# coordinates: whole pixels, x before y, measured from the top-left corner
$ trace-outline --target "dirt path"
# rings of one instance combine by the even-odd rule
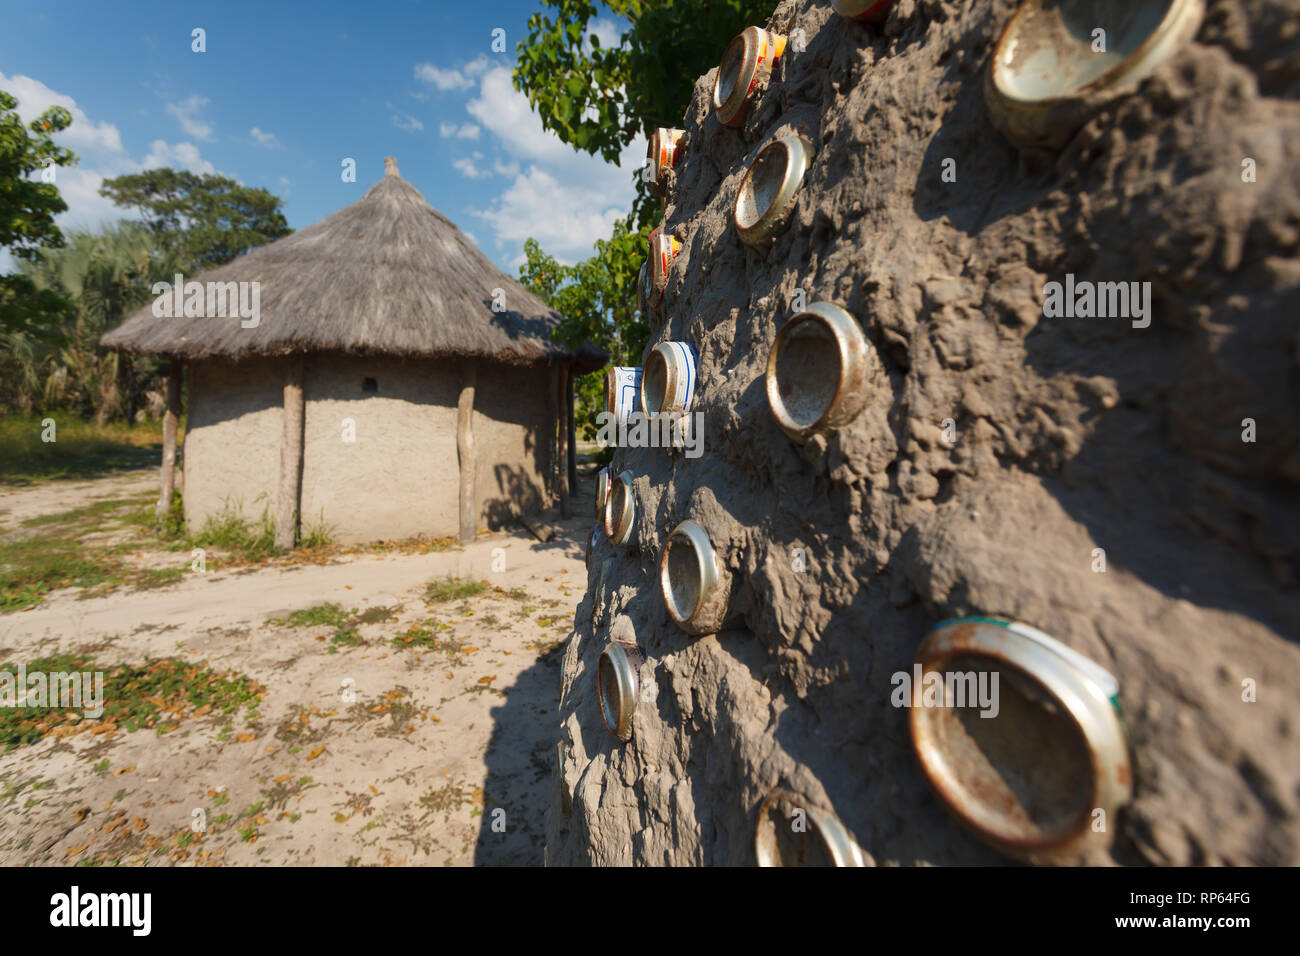
[[[54,481],[19,487],[0,486],[0,531],[7,531],[18,527],[23,521],[43,515],[69,510],[103,499],[133,497],[148,494],[158,495],[158,477],[155,469],[147,469],[99,479],[85,480]]]
[[[418,555],[350,555],[333,564],[189,574],[174,587],[78,600],[74,592],[58,592],[33,609],[0,616],[0,661],[27,661],[61,652],[88,652],[104,668],[172,657],[246,675],[266,688],[254,714],[187,716],[167,735],[151,729],[45,738],[0,755],[0,864],[540,864],[554,753],[561,641],[568,635],[585,580],[581,545],[590,526],[588,497],[550,545],[520,534],[486,535],[462,550]],[[12,492],[0,500],[10,522],[104,497],[138,494],[153,480],[149,477],[63,484],[55,495],[43,487]],[[286,617],[326,602],[350,614],[349,625],[290,626]],[[488,585],[476,595],[428,603],[426,585],[450,579]]]

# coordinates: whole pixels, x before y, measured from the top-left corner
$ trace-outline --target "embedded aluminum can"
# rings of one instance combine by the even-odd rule
[[[751,25],[732,40],[724,52],[713,89],[713,104],[719,120],[723,125],[734,127],[742,124],[753,94],[760,81],[769,75],[785,49],[786,37]]]
[[[798,134],[788,133],[774,139],[760,150],[742,180],[736,198],[733,220],[742,241],[749,245],[761,243],[785,225],[793,211],[798,190],[815,153],[810,142]]]
[[[1025,0],[1004,27],[985,76],[984,95],[991,122],[1014,144],[1021,147],[1061,149],[1088,120],[1113,100],[1132,92],[1136,85],[1194,38],[1205,15],[1205,0]],[[1094,50],[1098,29],[1106,49]]]
[[[721,629],[727,617],[731,579],[704,528],[692,519],[682,522],[673,530],[665,544],[660,559],[660,583],[663,600],[670,615],[682,630],[694,635],[712,634]]]
[[[624,471],[611,482],[610,490],[606,500],[604,514],[604,530],[611,543],[620,547],[629,547],[634,541],[634,532],[636,516],[636,501],[633,488],[633,476],[631,471]]]
[[[697,388],[698,372],[698,357],[694,346],[683,342],[665,342],[656,345],[647,358],[643,367],[642,384],[640,392],[642,412],[648,415],[663,413],[686,413],[690,408]]]
[[[649,237],[651,272],[650,283],[649,302],[652,307],[657,307],[661,302],[668,279],[668,271],[681,246],[680,241],[670,234],[665,232],[661,226],[651,232]]]
[[[886,19],[894,0],[832,0],[832,6],[836,13],[843,17],[871,23],[880,23]]]
[[[623,742],[631,738],[632,733],[633,715],[640,691],[639,669],[646,659],[644,651],[634,644],[611,641],[602,652],[598,660],[597,671],[598,698],[602,718],[608,730]]]
[[[1117,700],[1118,683],[1107,670],[1046,634],[1024,624],[992,618],[975,617],[941,622],[928,634],[918,650],[913,667],[910,725],[914,753],[933,791],[960,822],[977,837],[1009,855],[1033,863],[1075,863],[1108,846],[1113,824],[1094,832],[1093,823],[1099,810],[1109,822],[1131,796],[1131,762]],[[962,687],[978,686],[993,706],[961,718]],[[931,704],[925,695],[932,691],[943,699]]]
[[[587,540],[585,554],[585,566],[589,571],[590,565],[591,555],[598,541],[602,528],[600,522],[593,527],[592,531]]]
[[[668,169],[674,167],[681,154],[681,148],[684,137],[684,131],[680,129],[660,127],[656,129],[649,139],[647,153],[651,171],[651,189],[658,194],[662,194],[665,184],[665,174]]]
[[[805,797],[786,789],[778,789],[771,792],[760,805],[755,826],[755,853],[759,867],[812,866],[861,867],[874,865],[833,812],[810,803]],[[813,827],[800,829],[793,825],[796,811],[802,811]]]
[[[595,511],[597,518],[602,517],[612,478],[612,471],[610,466],[604,466],[598,471],[597,476],[595,503]]]
[[[870,345],[855,318],[837,305],[827,302],[816,302],[790,318],[778,331],[768,358],[765,380],[766,392],[773,416],[784,432],[795,441],[803,443],[816,434],[829,432],[847,425],[859,415],[869,400]]]
[[[614,415],[616,424],[625,424],[630,414],[638,409],[640,400],[639,396],[643,370],[639,367],[611,367],[606,371],[605,386],[605,410]]]

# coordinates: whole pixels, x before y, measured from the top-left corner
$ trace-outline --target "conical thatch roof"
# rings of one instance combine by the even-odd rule
[[[217,356],[231,357],[321,351],[429,357],[481,357],[517,364],[564,358],[576,359],[578,372],[598,369],[608,358],[592,345],[572,352],[549,336],[561,316],[491,263],[455,225],[431,207],[417,189],[398,176],[395,161],[388,160],[386,176],[357,201],[316,224],[185,281],[260,283],[260,320],[256,328],[243,328],[238,317],[156,317],[150,302],[101,339],[104,347],[133,353],[194,358]],[[504,290],[504,312],[492,311],[495,289]]]

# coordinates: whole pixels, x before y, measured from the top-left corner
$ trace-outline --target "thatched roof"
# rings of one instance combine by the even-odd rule
[[[385,177],[359,200],[318,223],[185,281],[260,283],[259,324],[245,329],[238,317],[156,317],[152,301],[102,338],[103,346],[125,352],[185,358],[250,356],[322,351],[428,357],[481,357],[517,364],[570,357],[584,373],[603,366],[608,356],[590,344],[572,352],[549,336],[561,316],[496,267],[450,221],[431,207],[416,189],[397,174],[396,162],[389,158]],[[495,289],[503,290],[505,311],[492,311]]]

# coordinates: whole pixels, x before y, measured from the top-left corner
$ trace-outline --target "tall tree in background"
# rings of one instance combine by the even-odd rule
[[[59,106],[51,107],[25,127],[16,112],[17,102],[13,96],[0,90],[0,248],[6,248],[19,261],[33,261],[42,247],[60,247],[64,239],[53,218],[67,209],[54,182],[56,167],[76,165],[76,154],[54,144],[51,135],[67,128],[72,123],[71,113]],[[0,335],[20,332],[27,335],[38,335],[67,311],[69,304],[54,292],[37,290],[24,275],[0,275]],[[40,170],[42,176],[35,181],[30,177]]]
[[[156,389],[160,371],[158,361],[105,351],[99,344],[100,337],[120,323],[130,312],[149,301],[153,282],[169,281],[180,265],[143,223],[124,222],[94,231],[71,231],[63,248],[42,250],[36,260],[20,264],[25,276],[36,289],[55,293],[73,304],[57,329],[57,338],[48,336],[43,340],[11,332],[7,360],[0,365],[7,373],[0,391],[18,408],[28,410],[36,406],[69,408],[100,423],[120,416],[130,423],[152,387]]]
[[[605,0],[542,0],[555,14],[536,13],[529,19],[529,35],[517,46],[513,85],[525,94],[546,127],[571,146],[615,163],[638,134],[649,135],[655,127],[679,125],[688,108],[697,78],[716,66],[728,42],[748,25],[765,23],[777,0]],[[526,261],[520,270],[521,282],[566,317],[554,334],[571,347],[588,340],[608,351],[614,364],[638,364],[649,333],[637,306],[637,276],[647,254],[647,235],[659,216],[658,202],[650,194],[636,169],[636,197],[629,215],[616,223],[611,238],[596,242],[594,256],[574,266],[562,266],[530,238],[525,244]],[[596,372],[577,381],[578,417],[588,438],[594,433],[594,417],[601,405],[602,373]],[[591,28],[601,15],[627,21],[618,46],[605,48]]]
[[[574,346],[589,341],[606,351],[615,365],[635,364],[647,342],[649,330],[637,308],[635,287],[645,248],[644,233],[630,230],[626,221],[619,221],[610,240],[597,240],[596,255],[574,266],[564,266],[547,253],[531,238],[525,241],[526,261],[520,269],[520,282],[564,316],[554,336]],[[575,380],[576,420],[584,437],[593,438],[597,428],[595,417],[603,405],[603,375],[599,371]]]
[[[247,186],[226,177],[167,168],[160,168],[105,180],[99,192],[119,206],[135,210],[164,247],[175,255],[184,271],[192,273],[226,263],[247,252],[292,232],[280,210],[283,200],[266,190]]]

